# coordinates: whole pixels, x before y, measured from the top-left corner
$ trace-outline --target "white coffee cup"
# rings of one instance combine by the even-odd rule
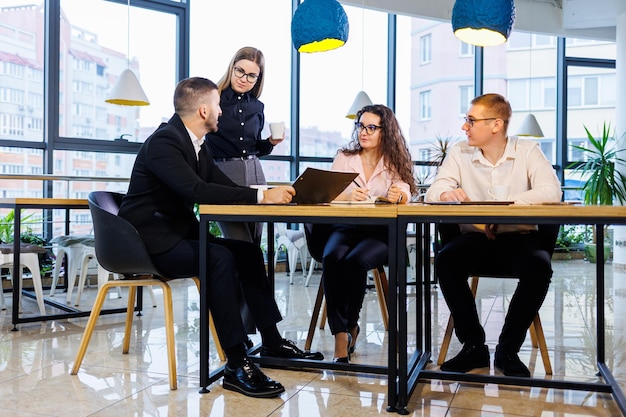
[[[285,123],[283,122],[276,122],[274,123],[270,123],[269,125],[272,139],[282,139],[284,136],[285,127]]]
[[[487,190],[489,194],[494,200],[499,201],[505,201],[508,199],[509,195],[509,191],[510,187],[506,185],[496,185]]]

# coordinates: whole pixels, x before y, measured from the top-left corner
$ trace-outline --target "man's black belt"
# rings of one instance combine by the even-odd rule
[[[224,158],[214,158],[215,161],[223,162],[230,161],[240,161],[252,159],[256,159],[258,157],[255,155],[249,155],[245,156],[238,157]]]

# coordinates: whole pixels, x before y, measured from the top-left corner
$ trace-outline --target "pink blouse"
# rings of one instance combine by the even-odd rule
[[[369,195],[374,198],[380,196],[387,197],[387,193],[392,184],[396,184],[405,194],[405,198],[410,198],[411,194],[409,185],[400,179],[400,177],[385,166],[384,161],[384,157],[380,159],[371,176],[366,182],[362,161],[359,154],[347,155],[340,151],[335,158],[331,167],[332,171],[355,172],[359,173],[355,180],[362,188],[369,189]],[[350,193],[358,186],[352,182],[336,199],[339,200],[349,200]]]

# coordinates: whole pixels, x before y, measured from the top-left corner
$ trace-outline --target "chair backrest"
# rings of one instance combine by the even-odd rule
[[[139,275],[161,275],[152,262],[143,241],[135,228],[126,220],[118,216],[119,208],[124,195],[119,193],[100,191],[95,191],[88,194],[88,202],[93,222],[96,256],[100,265],[110,272],[122,274],[126,276]]]
[[[332,224],[322,224],[304,223],[304,230],[306,238],[307,247],[312,257],[318,262],[322,262],[324,248],[329,237],[332,231]]]
[[[540,239],[540,249],[547,251],[551,255],[553,254],[560,226],[557,224],[541,224],[537,226]],[[511,275],[508,266],[502,262],[498,262],[498,259],[490,259],[488,265],[481,267],[479,271],[473,271],[478,275]],[[438,232],[441,242],[440,248],[442,248],[456,236],[460,234],[460,229],[458,224],[443,223],[437,225]]]

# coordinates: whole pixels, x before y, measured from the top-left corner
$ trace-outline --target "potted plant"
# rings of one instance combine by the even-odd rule
[[[626,161],[618,156],[617,141],[609,123],[604,121],[601,134],[598,138],[594,137],[586,126],[584,126],[588,141],[588,145],[572,145],[574,149],[578,150],[586,157],[584,162],[570,164],[568,168],[573,169],[572,173],[579,173],[585,181],[582,187],[584,203],[588,205],[612,205],[616,200],[622,205],[626,200],[626,176],[616,169],[616,165],[626,164]],[[596,232],[594,228],[592,242],[585,248],[589,255],[588,259],[592,261],[591,256],[595,254]],[[608,251],[610,255],[610,241]],[[605,255],[608,250],[605,248]]]
[[[26,230],[20,233],[20,240],[23,244],[40,246],[42,249],[39,253],[39,258],[42,276],[51,271],[53,267],[53,260],[54,258],[51,250],[47,248],[48,244],[45,239],[35,233],[28,225],[38,222],[34,219],[32,214],[30,214],[22,217],[21,224],[25,226]],[[14,211],[10,210],[6,215],[0,218],[0,243],[12,244],[14,240]]]

